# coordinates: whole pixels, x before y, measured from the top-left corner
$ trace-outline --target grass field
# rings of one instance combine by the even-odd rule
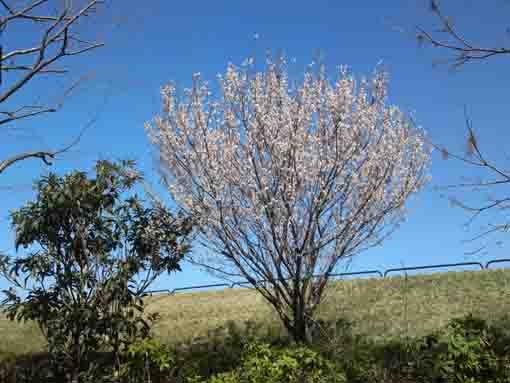
[[[354,332],[376,338],[381,338],[423,335],[444,325],[449,319],[471,312],[491,321],[496,320],[510,312],[510,269],[496,269],[494,270],[438,273],[408,277],[395,277],[383,279],[358,279],[331,282],[319,311],[319,317],[326,319],[346,318],[354,323]],[[209,331],[224,325],[229,321],[234,321],[242,328],[247,321],[258,323],[262,330],[282,331],[274,312],[255,291],[248,289],[226,289],[217,291],[180,293],[173,296],[163,295],[147,298],[148,312],[158,311],[162,316],[155,328],[155,333],[163,342],[172,344],[189,341],[190,339],[207,335]],[[2,316],[0,320],[0,351],[20,353],[43,350],[44,341],[34,323],[22,324],[11,322]]]

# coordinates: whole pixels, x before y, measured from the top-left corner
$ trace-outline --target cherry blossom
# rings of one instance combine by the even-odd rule
[[[218,90],[215,97],[197,73],[193,75],[192,90],[182,99],[178,99],[175,87],[170,84],[162,88],[163,113],[145,126],[150,140],[157,147],[162,167],[166,172],[171,194],[179,206],[200,217],[202,243],[211,251],[202,263],[216,272],[240,275],[253,284],[275,308],[286,326],[293,334],[302,332],[306,315],[310,316],[318,304],[328,278],[340,261],[378,244],[392,232],[406,216],[405,203],[411,195],[419,191],[426,182],[430,155],[423,130],[414,127],[398,107],[386,104],[388,73],[376,69],[371,79],[356,80],[344,65],[339,68],[333,82],[327,77],[325,67],[308,69],[299,85],[290,85],[284,58],[269,59],[263,71],[255,71],[253,66],[228,65],[226,72],[218,77]],[[269,281],[270,288],[255,284],[257,278]],[[319,274],[318,280],[311,278],[311,274]]]

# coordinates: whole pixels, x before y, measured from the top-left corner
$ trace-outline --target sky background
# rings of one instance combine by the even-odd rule
[[[161,111],[159,88],[170,80],[182,87],[189,87],[193,72],[201,72],[202,78],[214,82],[217,74],[223,72],[229,62],[239,64],[255,51],[260,58],[266,49],[283,50],[288,58],[296,58],[291,67],[292,78],[299,79],[319,48],[330,70],[345,63],[356,76],[370,76],[380,60],[390,75],[388,102],[415,116],[416,120],[434,142],[461,153],[465,148],[464,106],[469,110],[482,149],[489,157],[506,166],[504,143],[508,142],[508,91],[510,83],[507,58],[499,57],[464,66],[459,72],[451,72],[447,66],[433,67],[434,60],[447,57],[443,51],[418,45],[411,31],[419,24],[429,31],[437,26],[437,21],[428,10],[426,0],[286,1],[189,1],[175,2],[159,0],[144,1],[122,0],[103,10],[91,25],[83,25],[85,34],[105,41],[105,47],[67,61],[75,79],[84,74],[94,74],[66,102],[64,108],[57,113],[14,124],[0,134],[0,160],[24,150],[57,149],[72,141],[88,121],[95,119],[77,147],[56,161],[51,170],[62,174],[75,169],[90,170],[97,159],[135,158],[151,186],[168,202],[168,196],[160,185],[143,125]],[[422,192],[410,201],[408,220],[383,246],[366,252],[353,259],[350,271],[428,264],[487,260],[507,257],[505,236],[491,238],[492,243],[503,238],[503,245],[490,245],[487,254],[465,255],[485,242],[464,243],[478,233],[481,225],[495,219],[491,216],[476,221],[467,229],[463,225],[469,217],[464,210],[452,207],[436,188],[460,182],[463,175],[476,175],[474,169],[454,160],[443,160],[435,151],[430,170],[433,179]],[[490,0],[482,5],[477,1],[444,1],[444,13],[453,15],[459,29],[472,40],[484,45],[510,45],[506,32],[510,2],[503,0]],[[31,187],[32,180],[50,169],[37,160],[21,162],[0,176],[0,251],[14,253],[13,234],[10,227],[9,212],[34,197]],[[40,78],[12,102],[56,100],[69,79]],[[172,288],[200,284],[220,282],[202,271],[183,264],[183,272],[160,278],[152,288]],[[3,32],[4,51],[30,38],[24,29]],[[466,201],[479,202],[480,194],[463,194]],[[7,287],[6,282],[0,279],[0,288]]]

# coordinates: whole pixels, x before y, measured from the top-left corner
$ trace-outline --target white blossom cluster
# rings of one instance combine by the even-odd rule
[[[395,225],[405,216],[404,203],[412,193],[416,192],[426,183],[430,152],[421,130],[415,129],[396,106],[386,106],[387,76],[383,71],[376,71],[372,79],[357,81],[341,66],[334,82],[329,81],[323,70],[305,73],[302,83],[291,88],[285,66],[268,61],[264,72],[256,72],[245,67],[228,66],[225,74],[219,77],[220,95],[214,99],[207,84],[201,81],[198,73],[193,76],[193,87],[184,99],[178,100],[173,85],[162,88],[164,113],[145,125],[151,140],[158,148],[162,165],[171,175],[171,191],[177,203],[201,217],[204,233],[219,248],[225,249],[225,240],[234,241],[231,250],[241,257],[251,248],[262,257],[272,252],[287,257],[320,250],[333,243],[336,255],[343,248],[343,254],[367,241],[378,242],[382,236],[385,224]]]

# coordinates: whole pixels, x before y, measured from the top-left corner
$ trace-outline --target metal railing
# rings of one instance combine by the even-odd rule
[[[510,259],[495,259],[497,260],[492,260],[487,262],[485,266],[486,270],[487,269],[490,267],[488,266],[495,263],[510,262]]]
[[[330,274],[330,277],[338,277],[362,275],[376,275],[381,278],[386,278],[389,273],[396,273],[394,272],[421,270],[456,267],[463,266],[476,266],[482,270],[489,269],[490,265],[498,263],[510,262],[510,259],[495,259],[489,261],[484,264],[480,262],[466,262],[442,264],[413,266],[397,268],[391,268],[383,271],[377,270],[371,270],[354,272],[350,272]],[[233,288],[237,286],[250,285],[252,283],[245,281],[237,281],[239,282],[227,283],[222,283],[202,285],[198,285],[169,289],[150,290],[144,294],[151,296],[155,294],[166,293],[173,296],[176,292],[197,289],[201,289],[215,287],[222,287]],[[255,283],[262,283],[267,282],[266,280],[259,280]],[[320,275],[313,275],[314,279]],[[287,278],[284,280],[289,280],[292,278]]]
[[[432,269],[443,268],[463,266],[470,266],[474,265],[479,266],[483,271],[484,267],[483,263],[476,262],[460,262],[462,263],[440,264],[433,265],[417,266],[405,267],[397,268],[393,268],[389,269],[384,272],[383,277],[386,277],[389,273],[393,272],[408,271],[419,270]]]

